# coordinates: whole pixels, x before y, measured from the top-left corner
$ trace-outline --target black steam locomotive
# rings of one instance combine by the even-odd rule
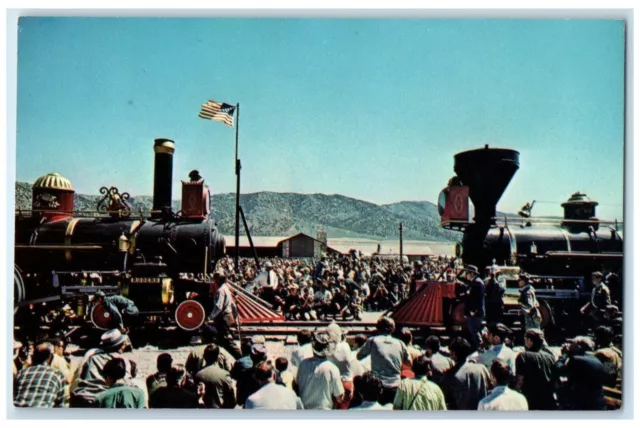
[[[519,168],[519,152],[512,150],[486,147],[463,152],[454,155],[454,170],[456,174],[439,196],[439,209],[442,227],[463,232],[462,240],[457,246],[457,253],[465,263],[483,268],[493,265],[518,267],[523,271],[538,277],[541,284],[550,285],[537,292],[541,298],[549,300],[585,299],[591,291],[590,275],[595,271],[611,274],[609,284],[614,299],[620,303],[622,296],[623,238],[615,223],[601,221],[596,216],[595,207],[599,204],[578,191],[563,204],[564,218],[557,220],[531,218],[532,204],[525,204],[517,218],[500,217],[496,216],[496,204]],[[474,218],[470,220],[468,199],[473,202]]]
[[[188,181],[183,181],[181,211],[172,212],[172,183],[174,142],[167,139],[156,139],[154,144],[155,160],[153,206],[149,213],[134,213],[129,202],[129,193],[120,193],[116,187],[99,189],[103,196],[95,211],[74,212],[74,191],[70,182],[57,174],[48,174],[38,179],[33,186],[32,211],[16,213],[14,297],[16,316],[22,307],[34,310],[68,305],[80,316],[88,315],[97,327],[104,328],[108,323],[109,313],[98,305],[90,306],[89,297],[100,290],[108,294],[120,294],[134,301],[142,314],[174,319],[184,330],[195,330],[204,321],[205,311],[202,304],[189,298],[193,292],[202,296],[210,293],[207,277],[215,268],[217,261],[226,254],[225,242],[210,215],[210,191],[197,171],[192,171]]]

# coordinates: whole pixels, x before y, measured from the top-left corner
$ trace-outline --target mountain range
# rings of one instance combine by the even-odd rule
[[[399,235],[399,224],[403,222],[403,238],[409,240],[442,241],[458,241],[462,236],[457,232],[442,229],[436,204],[425,201],[406,201],[383,205],[376,204],[340,195],[282,193],[265,191],[251,194],[241,194],[240,203],[244,211],[251,234],[255,236],[288,236],[302,232],[316,237],[317,226],[323,226],[329,238],[341,238],[345,237],[379,239],[396,239]],[[223,235],[233,235],[235,224],[235,193],[224,193],[212,195],[211,210]],[[27,210],[31,208],[31,184],[22,182],[16,182],[16,209],[23,209]],[[75,210],[95,210],[101,196],[94,195],[75,194]],[[129,199],[134,211],[152,209],[152,196],[137,196]],[[179,210],[180,201],[174,199],[173,206],[175,211]],[[245,232],[241,223],[241,233]]]

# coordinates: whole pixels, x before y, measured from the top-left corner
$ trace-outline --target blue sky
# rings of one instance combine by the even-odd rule
[[[412,199],[434,201],[453,173],[453,154],[485,145],[514,148],[521,153],[521,167],[499,204],[499,210],[514,212],[528,200],[562,202],[579,189],[600,202],[600,218],[622,218],[624,119],[624,24],[620,21],[528,20],[425,20],[131,19],[23,18],[19,24],[17,180],[30,182],[42,174],[55,171],[69,178],[79,193],[96,193],[102,185],[114,185],[134,195],[153,193],[153,139],[159,137],[175,139],[174,196],[179,196],[179,181],[197,168],[215,193],[235,191],[233,128],[197,118],[200,104],[209,99],[240,105],[240,156],[243,164],[242,193],[265,190],[307,193],[338,193],[380,204]],[[561,214],[557,204],[536,204],[534,215]]]

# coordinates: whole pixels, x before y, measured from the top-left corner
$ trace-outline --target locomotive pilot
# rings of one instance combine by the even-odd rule
[[[239,359],[243,356],[239,347],[233,339],[232,330],[234,322],[234,316],[237,312],[236,304],[227,281],[225,272],[219,271],[213,274],[213,280],[214,284],[217,288],[212,295],[213,301],[213,308],[211,313],[209,314],[208,319],[215,327],[218,335],[217,340],[217,344],[224,347],[234,358]]]
[[[124,325],[125,319],[129,322],[139,315],[139,311],[134,302],[131,300],[119,295],[106,296],[104,292],[98,291],[96,294],[96,299],[109,313],[113,324],[113,328],[119,329],[123,333],[128,332]]]
[[[520,294],[519,301],[524,317],[524,330],[525,332],[531,329],[536,329],[540,330],[541,320],[541,315],[538,302],[536,296],[534,287],[530,282],[530,276],[525,273],[519,275],[519,280]]]
[[[611,303],[610,291],[603,281],[604,275],[600,272],[594,272],[592,275],[592,282],[594,286],[592,292],[590,301],[585,306],[581,308],[581,313],[584,314],[588,313],[591,318],[595,321],[595,325],[599,325],[603,321],[603,317]]]

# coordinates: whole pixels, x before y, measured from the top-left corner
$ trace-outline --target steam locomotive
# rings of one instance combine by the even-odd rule
[[[510,223],[506,217],[499,225],[499,219],[496,215],[496,205],[512,178],[519,168],[519,152],[507,149],[493,149],[487,147],[456,154],[454,168],[456,174],[439,196],[439,209],[442,227],[465,232],[458,251],[464,262],[483,267],[493,264],[519,266],[528,273],[551,276],[569,274],[589,277],[592,271],[599,270],[621,274],[623,250],[623,236],[611,223],[603,222],[596,217],[595,209],[598,203],[589,199],[584,193],[576,192],[563,204],[564,218],[555,224],[550,220],[531,218],[531,205],[527,203],[519,213],[521,218]],[[468,198],[472,200],[475,210],[475,217],[470,222]]]
[[[14,300],[16,317],[22,308],[34,310],[69,305],[79,317],[89,315],[96,327],[105,328],[109,323],[109,313],[99,305],[91,305],[89,297],[99,291],[109,294],[120,294],[134,301],[143,316],[157,316],[174,320],[183,330],[195,330],[203,323],[206,311],[202,302],[189,297],[210,295],[211,290],[207,278],[226,251],[225,241],[210,216],[211,193],[197,171],[191,171],[188,181],[182,181],[182,207],[176,214],[172,210],[172,185],[174,140],[156,139],[153,147],[155,154],[153,206],[149,213],[134,212],[129,202],[130,196],[114,187],[100,189],[102,196],[95,211],[74,211],[74,191],[70,181],[55,173],[48,174],[35,181],[32,190],[32,210],[16,212],[15,229]]]
[[[438,207],[442,227],[462,232],[462,239],[456,246],[456,254],[466,264],[472,264],[483,270],[488,267],[501,271],[508,284],[504,300],[505,318],[519,319],[521,314],[518,300],[517,279],[520,271],[533,275],[542,318],[542,327],[559,326],[579,326],[576,320],[580,308],[589,297],[592,289],[591,272],[600,271],[607,275],[612,299],[620,308],[622,295],[623,237],[614,224],[601,221],[595,215],[596,203],[579,191],[563,204],[564,218],[559,221],[531,218],[532,203],[525,205],[519,213],[520,218],[498,218],[495,207],[519,167],[519,154],[516,150],[485,147],[463,152],[454,155],[454,170],[456,174],[438,196]],[[428,283],[393,311],[393,317],[398,325],[420,327],[459,327],[464,324],[464,300],[459,297],[455,282],[435,280]],[[470,219],[470,199],[473,204],[475,218]]]

